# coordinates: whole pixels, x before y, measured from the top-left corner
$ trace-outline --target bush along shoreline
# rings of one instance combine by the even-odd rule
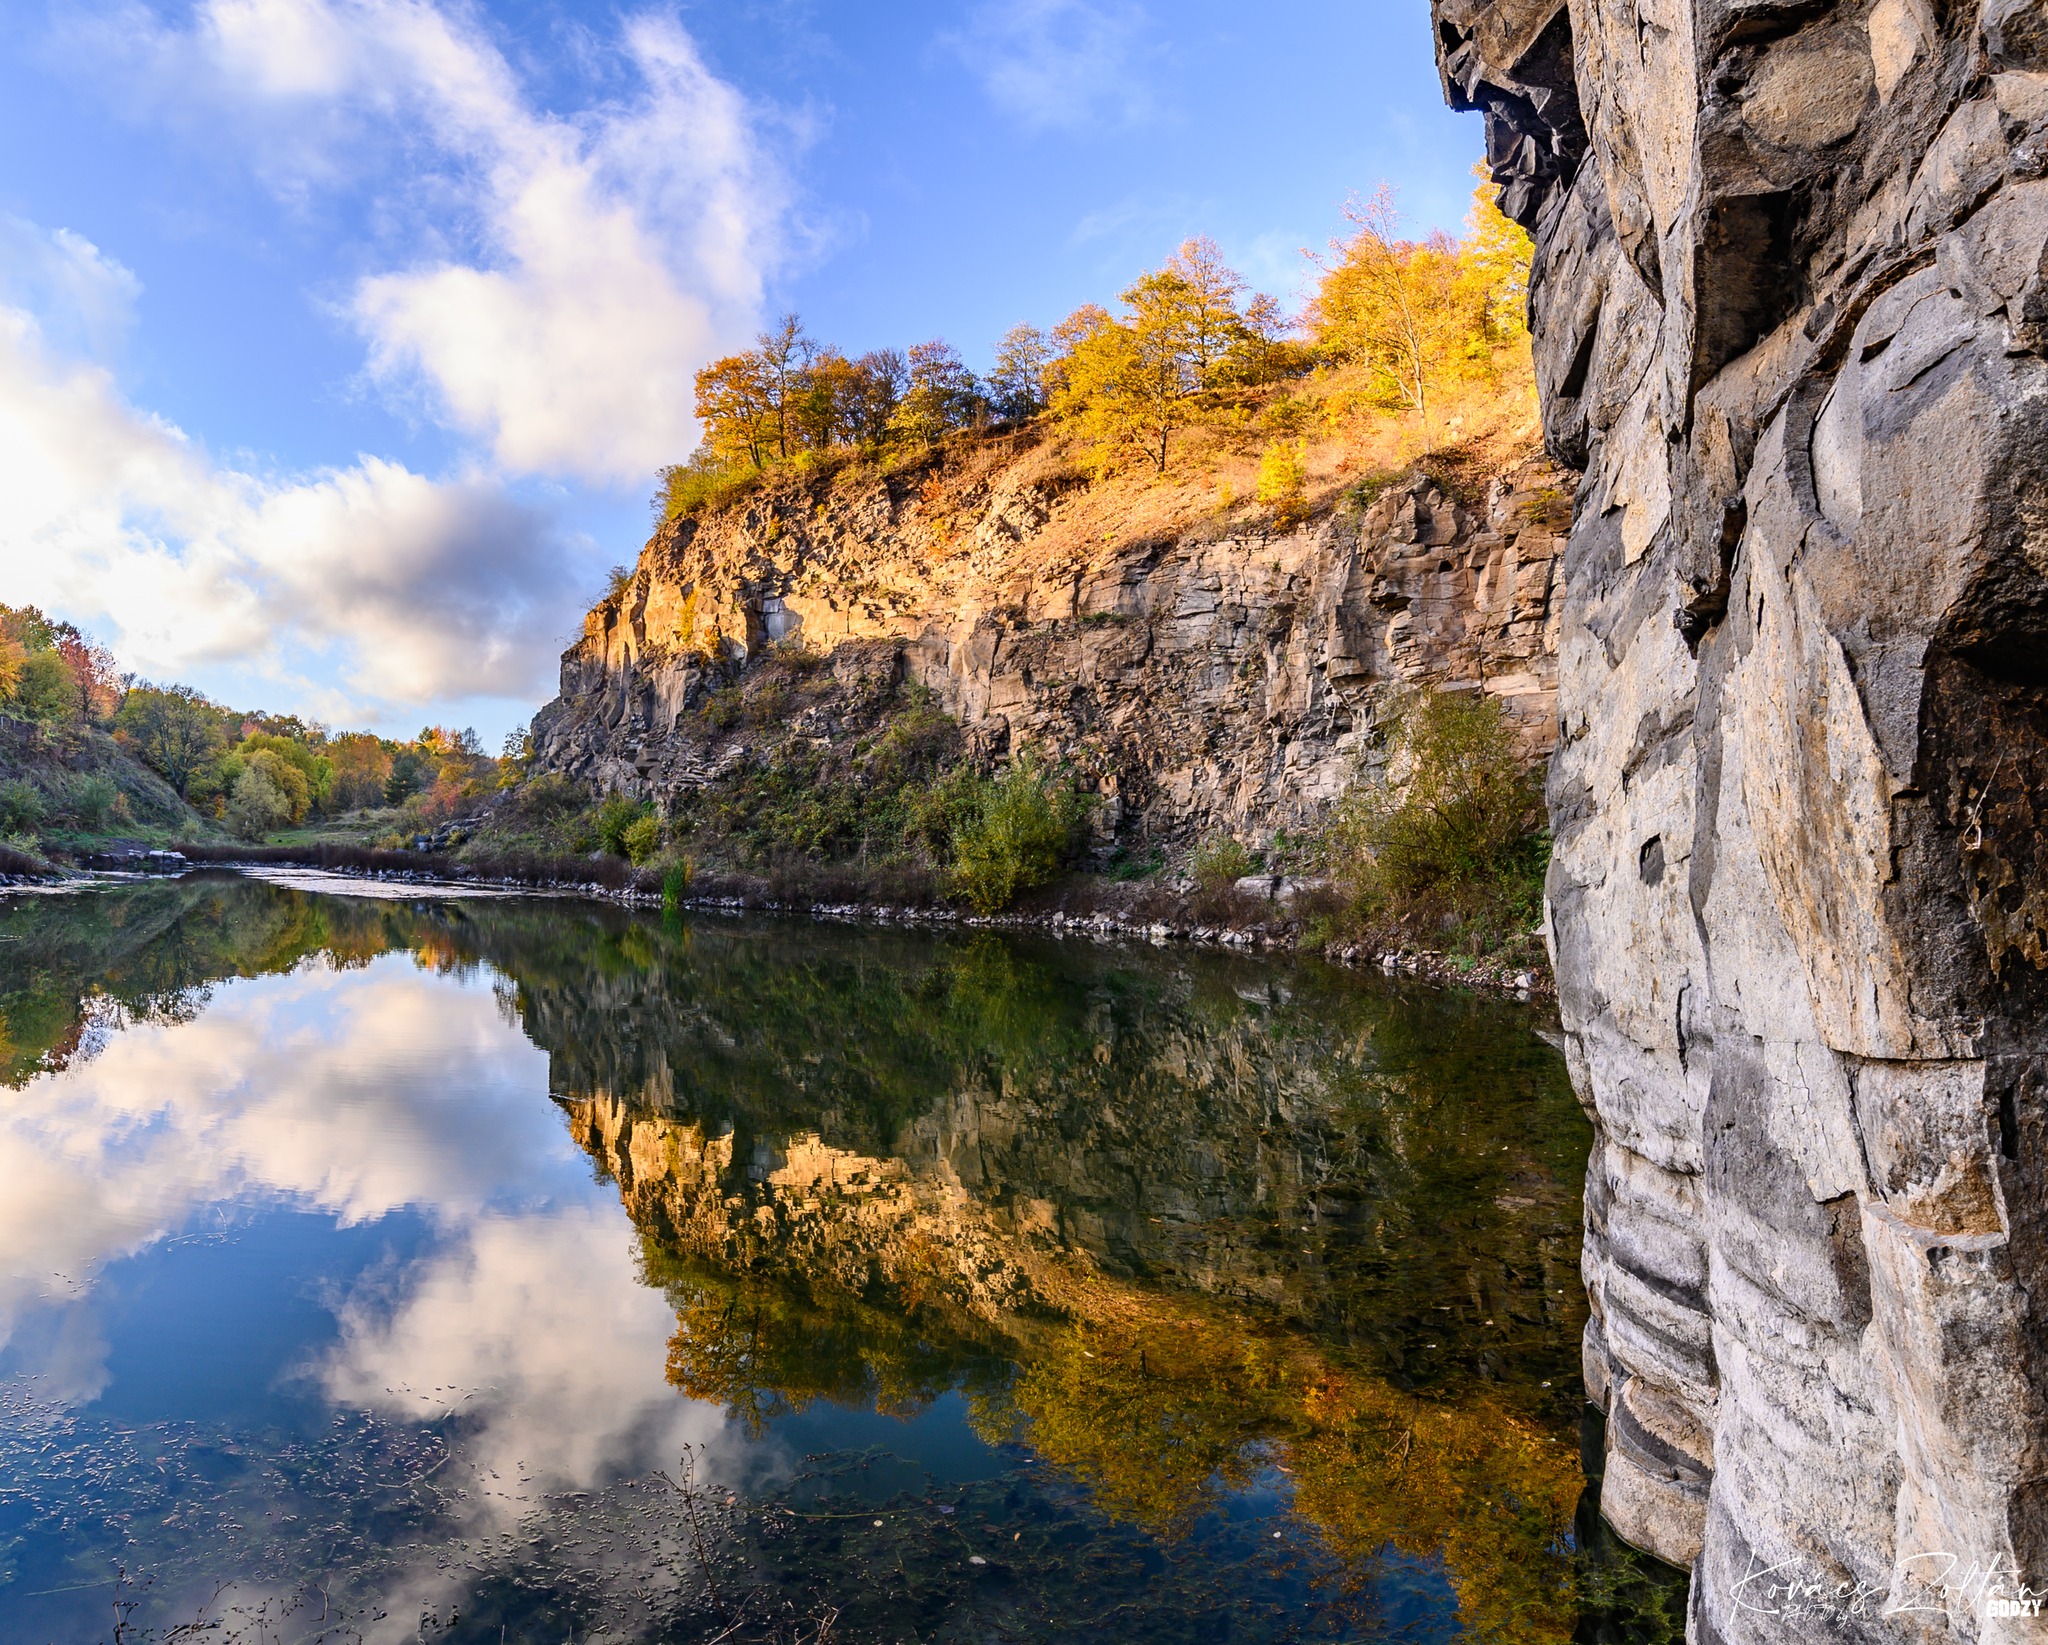
[[[1329,905],[1328,889],[1313,888],[1290,903],[1234,887],[1217,894],[1192,883],[1133,885],[1094,875],[1070,875],[999,912],[977,913],[972,907],[933,898],[892,902],[849,896],[826,875],[809,891],[794,879],[723,873],[685,877],[608,858],[483,857],[460,859],[444,854],[329,845],[307,847],[194,844],[179,848],[194,868],[295,867],[435,889],[488,889],[599,900],[626,906],[713,915],[769,914],[862,924],[1034,931],[1068,937],[1200,945],[1322,958],[1329,963],[1540,997],[1555,995],[1547,959],[1529,952],[1472,957],[1454,952],[1334,940],[1316,910]]]
[[[644,797],[596,794],[557,773],[533,773],[409,842],[309,838],[270,843],[191,838],[174,842],[181,861],[196,865],[300,867],[427,886],[485,887],[708,912],[753,910],[857,921],[980,926],[1321,955],[1330,961],[1538,995],[1553,991],[1539,930],[1547,849],[1539,793],[1497,705],[1478,692],[1415,691],[1383,715],[1377,751],[1313,837],[1252,844],[1226,835],[1175,844],[1121,844],[1101,833],[1095,800],[1065,765],[1026,747],[1000,765],[973,759],[956,724],[921,689],[886,679],[837,681],[818,659],[790,652],[712,696],[700,710],[743,739],[746,757],[660,812]],[[53,876],[65,859],[86,867],[162,870],[180,859],[146,859],[141,844],[0,858],[0,875]]]
[[[745,756],[659,813],[645,797],[595,793],[557,773],[532,773],[410,841],[318,838],[262,843],[188,837],[174,847],[190,865],[300,867],[414,884],[485,887],[713,912],[754,910],[881,923],[957,924],[1315,954],[1332,961],[1540,995],[1553,991],[1539,929],[1548,845],[1535,773],[1522,762],[1499,706],[1480,692],[1413,691],[1383,714],[1376,751],[1312,837],[1254,844],[1226,835],[1175,844],[1121,844],[1101,833],[1095,800],[1065,765],[1025,747],[1001,765],[973,759],[957,725],[920,689],[890,678],[839,680],[814,657],[788,652],[711,696],[697,712],[722,724]],[[134,848],[52,849],[0,859],[0,875],[49,877],[65,859],[87,867],[161,870],[178,859],[148,860]]]

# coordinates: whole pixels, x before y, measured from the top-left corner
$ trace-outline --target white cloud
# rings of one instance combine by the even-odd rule
[[[417,0],[205,0],[186,30],[129,10],[74,33],[124,64],[155,106],[187,118],[194,102],[234,122],[258,172],[286,198],[326,189],[370,187],[382,218],[410,223],[404,264],[360,277],[341,308],[366,339],[371,378],[399,394],[419,389],[441,420],[485,444],[500,470],[637,486],[695,446],[691,380],[697,367],[750,333],[758,319],[764,271],[775,258],[788,192],[747,101],[707,69],[688,34],[667,15],[628,18],[608,67],[633,90],[568,115],[543,110],[470,11]]]
[[[1149,19],[1141,6],[1122,0],[986,0],[971,13],[966,29],[945,35],[939,41],[979,77],[992,101],[1031,128],[1081,130],[1107,123],[1139,124],[1158,112],[1145,73]]]
[[[335,247],[334,264],[363,266],[331,309],[365,340],[365,380],[459,431],[473,454],[433,478],[377,455],[288,475],[216,460],[182,430],[128,401],[109,368],[141,287],[133,274],[77,234],[0,219],[0,598],[45,603],[98,630],[127,665],[156,678],[202,671],[333,720],[369,718],[388,727],[462,699],[547,696],[556,652],[579,616],[594,550],[506,488],[535,476],[639,488],[694,447],[693,372],[754,329],[787,193],[746,100],[707,69],[688,34],[665,14],[629,17],[582,67],[596,91],[548,107],[491,40],[483,13],[452,0],[205,0],[187,12],[111,0],[64,12],[58,34],[81,72],[117,89],[125,112],[232,151],[302,217],[332,202],[359,242]]]
[[[134,273],[73,232],[62,228],[47,234],[28,220],[0,213],[0,302],[39,315],[41,328],[57,349],[101,361],[111,355],[130,329],[141,286]]]
[[[216,463],[179,429],[128,404],[106,368],[53,350],[37,316],[0,305],[0,547],[0,582],[10,599],[36,601],[82,616],[94,612],[124,663],[156,676],[224,660],[249,661],[257,674],[298,685],[315,662],[331,667],[353,708],[386,715],[455,697],[533,695],[544,688],[559,635],[575,605],[579,556],[546,513],[514,502],[497,483],[477,475],[436,482],[376,457],[308,476],[262,476]],[[126,275],[80,238],[62,233],[41,238],[43,267],[71,271],[72,310],[118,330],[110,297]]]

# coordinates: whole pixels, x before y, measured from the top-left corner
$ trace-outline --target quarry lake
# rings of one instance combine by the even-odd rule
[[[660,915],[531,898],[411,900],[211,873],[0,901],[0,1645],[96,1640],[1560,1640],[1675,1630],[1670,1595],[1589,1550],[1581,1453],[1579,1187],[1591,1136],[1537,1008],[1233,954],[1000,936]]]

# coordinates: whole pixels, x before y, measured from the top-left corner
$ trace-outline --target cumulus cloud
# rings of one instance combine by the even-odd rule
[[[212,458],[197,439],[125,398],[111,368],[140,287],[133,274],[78,235],[0,218],[0,519],[0,572],[9,598],[48,604],[100,630],[126,665],[160,678],[236,664],[270,697],[330,718],[398,723],[457,699],[545,696],[555,655],[579,611],[593,547],[565,533],[554,510],[518,500],[548,481],[639,487],[695,446],[694,370],[753,330],[787,195],[753,109],[706,67],[689,35],[667,14],[629,16],[584,65],[589,90],[553,107],[506,60],[480,11],[450,0],[210,0],[178,12],[123,1],[66,12],[60,42],[136,116],[232,149],[290,210],[361,224],[335,258],[361,269],[320,299],[364,340],[362,382],[456,431],[468,454],[433,477],[376,454],[285,475]]]
[[[54,347],[73,355],[102,361],[112,355],[130,330],[141,285],[135,274],[77,233],[61,228],[49,233],[27,220],[0,212],[0,303],[38,316],[40,327]]]
[[[283,194],[364,184],[347,159],[383,153],[386,175],[370,180],[383,216],[413,219],[411,256],[356,281],[343,309],[365,338],[371,378],[402,395],[420,391],[441,420],[484,443],[500,470],[636,485],[695,445],[691,384],[695,369],[753,329],[787,201],[782,178],[746,99],[707,69],[690,37],[672,17],[651,13],[624,21],[609,66],[632,90],[568,115],[543,111],[471,12],[422,0],[205,0],[184,29],[132,11],[98,21],[90,37],[103,54],[125,62],[160,108],[198,101],[240,123],[257,169]]]
[[[1031,128],[1083,130],[1105,123],[1139,124],[1157,113],[1145,72],[1150,21],[1141,6],[1120,0],[987,0],[974,9],[965,28],[942,37],[941,44],[955,54],[980,80],[992,101]]]
[[[178,428],[129,404],[105,365],[55,349],[40,317],[24,308],[0,305],[0,540],[0,569],[10,596],[99,616],[125,662],[147,673],[171,675],[212,661],[244,661],[276,680],[299,680],[316,660],[331,666],[351,706],[393,712],[447,698],[532,695],[544,685],[565,613],[574,605],[578,554],[549,513],[511,500],[498,482],[478,474],[435,481],[376,457],[306,476],[261,475],[218,463]],[[41,270],[47,306],[84,331],[118,332],[120,294],[132,291],[132,277],[75,234],[32,236],[15,224],[10,233],[42,254],[11,265]]]

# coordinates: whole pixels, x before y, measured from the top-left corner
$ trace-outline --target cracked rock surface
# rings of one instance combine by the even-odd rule
[[[1985,1600],[2048,1587],[2048,833],[2048,17],[2037,0],[1880,0],[1868,5],[1705,0],[1435,0],[1446,95],[1487,117],[1488,154],[1508,206],[1536,235],[1531,312],[1549,451],[1583,473],[1563,571],[1550,901],[1556,968],[1574,1079],[1598,1126],[1587,1186],[1588,1386],[1610,1415],[1603,1509],[1623,1536],[1693,1570],[1693,1641],[2048,1639],[2042,1619],[1998,1615]]]
[[[834,671],[888,695],[876,669],[921,680],[964,726],[970,747],[985,762],[1027,746],[1068,761],[1102,797],[1101,822],[1125,843],[1228,834],[1249,838],[1312,827],[1373,753],[1378,716],[1394,692],[1420,685],[1484,690],[1500,699],[1530,757],[1546,755],[1554,738],[1557,624],[1552,600],[1573,482],[1542,458],[1525,461],[1462,502],[1419,473],[1291,532],[1080,530],[1075,516],[1088,500],[1028,442],[988,442],[922,473],[789,481],[720,514],[663,525],[623,588],[593,610],[562,664],[562,693],[534,722],[538,768],[665,803],[684,789],[717,781],[758,751],[689,711],[766,647],[791,639],[832,654]]]

